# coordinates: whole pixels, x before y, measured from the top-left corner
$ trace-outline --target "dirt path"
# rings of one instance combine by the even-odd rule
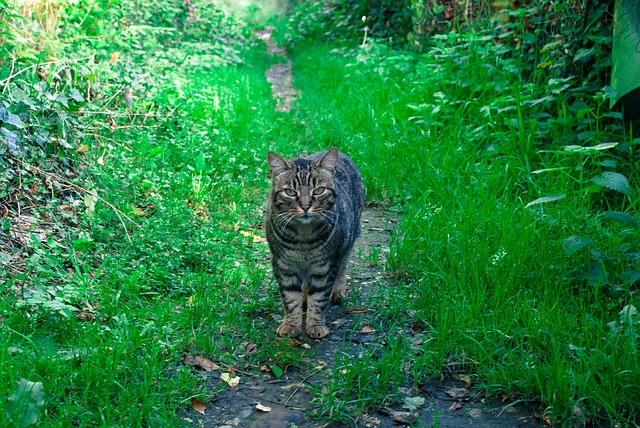
[[[335,365],[335,357],[340,353],[357,360],[365,350],[383,350],[382,333],[362,331],[376,314],[372,311],[375,285],[386,280],[382,271],[384,259],[389,250],[388,238],[396,226],[395,216],[383,210],[367,209],[363,215],[363,233],[356,246],[350,268],[351,296],[357,295],[357,301],[352,297],[346,306],[332,306],[326,315],[331,329],[330,336],[320,341],[303,338],[289,342],[291,346],[310,347],[309,358],[287,369],[282,377],[276,379],[271,373],[257,370],[250,376],[245,376],[237,387],[226,387],[208,404],[205,417],[194,412],[189,415],[195,426],[222,428],[238,427],[249,428],[292,428],[347,427],[343,424],[307,418],[313,407],[309,402],[313,398],[312,389],[321,390]],[[426,400],[415,413],[403,410],[400,404],[370,414],[354,415],[356,427],[387,428],[400,426],[479,427],[538,427],[536,420],[522,409],[506,406],[502,403],[486,399],[467,387],[464,381],[448,378],[440,382],[422,385],[420,391],[411,390],[411,384],[400,387],[401,394],[411,397],[421,397]],[[223,385],[218,372],[211,372],[212,389],[220,389]],[[264,412],[257,409],[258,404],[269,407],[270,411]],[[277,328],[277,321],[273,319],[273,329]],[[415,421],[411,425],[401,421]],[[372,262],[376,255],[380,260]]]
[[[289,112],[293,101],[297,98],[297,91],[292,84],[292,65],[290,60],[287,56],[285,48],[275,45],[271,36],[275,28],[267,26],[263,29],[254,33],[257,37],[264,41],[267,46],[268,52],[282,58],[287,62],[272,65],[266,72],[266,79],[272,86],[272,93],[277,102],[275,109],[281,112]]]
[[[344,306],[333,306],[326,312],[331,335],[323,340],[315,341],[308,338],[289,339],[288,346],[306,348],[307,358],[287,368],[282,376],[276,377],[269,371],[255,369],[244,374],[241,383],[234,387],[224,385],[217,370],[210,373],[211,390],[220,391],[208,405],[204,416],[192,411],[186,419],[193,425],[210,428],[294,428],[347,427],[344,424],[311,418],[313,390],[322,390],[336,365],[336,356],[341,355],[354,360],[361,358],[364,352],[382,353],[384,349],[383,334],[369,327],[376,316],[375,303],[377,286],[387,285],[384,270],[386,256],[389,252],[389,238],[397,223],[397,215],[387,210],[368,208],[363,213],[363,233],[356,245],[349,269],[348,282],[350,296]],[[443,380],[422,385],[417,391],[410,385],[399,386],[398,392],[402,397],[418,397],[425,402],[412,412],[402,409],[402,403],[368,414],[352,415],[355,427],[388,428],[399,426],[442,427],[540,427],[529,409],[508,406],[496,400],[488,400],[465,383],[463,376],[456,376],[443,374]],[[286,59],[287,63],[274,65],[266,74],[268,81],[272,83],[273,95],[278,101],[276,109],[287,113],[298,93],[292,85],[291,62],[287,59],[285,50],[274,45],[271,38],[273,27],[254,33],[266,43],[270,51]],[[273,331],[278,326],[278,319],[271,319]]]

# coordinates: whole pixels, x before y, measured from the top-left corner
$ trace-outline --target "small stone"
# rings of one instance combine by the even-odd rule
[[[236,417],[237,418],[233,418],[235,419],[225,421],[225,423],[226,425],[237,426],[240,424],[240,418]]]
[[[245,419],[251,416],[253,412],[252,408],[248,408],[243,410],[239,413],[239,418],[241,419]]]
[[[482,416],[482,410],[478,408],[473,408],[475,409],[470,409],[468,412],[468,416],[473,419],[480,419]]]

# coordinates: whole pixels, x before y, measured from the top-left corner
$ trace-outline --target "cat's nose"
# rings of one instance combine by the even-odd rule
[[[311,205],[306,206],[302,205],[300,205],[300,207],[304,212],[308,212],[311,207]]]

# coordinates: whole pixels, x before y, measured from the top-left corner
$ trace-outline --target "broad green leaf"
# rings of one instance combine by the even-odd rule
[[[526,208],[535,205],[556,201],[565,198],[566,194],[560,194],[556,195],[553,195],[542,197],[528,203],[525,207]]]
[[[283,369],[276,365],[269,365],[269,368],[274,376],[274,377],[279,378],[284,374]]]
[[[592,178],[592,181],[596,184],[609,189],[617,191],[629,195],[632,193],[632,189],[628,180],[624,175],[618,173],[612,172],[603,172],[602,175],[599,175]]]
[[[94,189],[89,192],[84,194],[84,198],[83,199],[86,209],[86,214],[88,217],[92,217],[95,211],[95,207],[96,203],[98,200],[98,196],[97,191]]]
[[[594,51],[594,48],[581,48],[583,49],[579,49],[574,57],[574,62],[584,62],[588,61],[591,57]]]
[[[635,218],[631,215],[623,212],[615,211],[604,211],[601,217],[618,222],[627,224],[632,226],[635,228],[639,226]]]
[[[593,242],[590,238],[586,237],[582,237],[573,235],[567,238],[563,241],[565,253],[568,255],[570,255],[589,245]]]
[[[6,419],[18,427],[26,427],[38,423],[41,416],[41,409],[44,404],[44,391],[42,382],[32,382],[23,378],[18,384],[12,395],[8,397],[8,405],[6,409]]]
[[[637,309],[634,305],[630,304],[622,308],[623,309],[619,311],[620,318],[620,322],[623,323],[630,321],[632,321],[632,317],[634,317],[638,314],[638,310]]]
[[[404,402],[402,407],[410,411],[414,411],[424,404],[426,398],[418,396],[414,396],[416,397],[405,397]]]
[[[78,90],[79,89],[74,88],[70,90],[69,95],[70,98],[77,102],[84,102],[85,100],[84,98]]]
[[[614,168],[618,165],[617,164],[616,160],[612,159],[605,159],[605,160],[598,162],[596,162],[596,165],[610,168]]]
[[[632,284],[638,281],[640,281],[640,272],[636,270],[633,270],[622,273],[620,276],[622,280],[623,280],[625,284]]]

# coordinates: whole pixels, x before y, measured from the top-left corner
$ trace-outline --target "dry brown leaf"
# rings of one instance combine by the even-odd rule
[[[205,371],[212,371],[219,370],[221,366],[219,366],[208,359],[200,356],[185,355],[182,360],[182,363]]]
[[[447,409],[448,412],[455,411],[460,409],[463,407],[463,403],[459,402],[455,401],[457,402],[453,402],[451,406]]]
[[[270,412],[272,409],[270,407],[262,405],[263,404],[258,403],[256,406],[256,409],[262,412]]]
[[[347,314],[361,314],[370,312],[371,310],[367,308],[354,308],[352,309],[348,309],[344,310],[344,313]]]
[[[368,334],[377,332],[376,331],[376,330],[369,326],[365,326],[361,329],[360,333]]]
[[[95,314],[91,312],[87,311],[83,311],[76,314],[75,315],[76,319],[83,321],[89,321],[94,319],[95,318]]]
[[[238,385],[240,381],[240,378],[231,374],[232,373],[225,372],[221,373],[221,379],[231,387],[234,387]]]
[[[257,352],[257,344],[253,343],[249,343],[245,345],[245,352],[249,354],[253,354]]]
[[[391,417],[393,424],[414,424],[418,420],[419,414],[415,412],[397,411],[387,407],[380,408],[380,412],[387,415]]]
[[[146,210],[145,212],[142,208],[136,207],[133,209],[133,213],[137,216],[142,217],[147,216]]]
[[[194,396],[191,400],[192,406],[194,410],[204,415],[206,409],[206,405],[196,398]]]
[[[546,426],[547,425],[552,426],[556,423],[555,422],[551,417],[549,414],[546,414],[540,411],[536,411],[535,413],[535,417],[539,419],[542,419]]]
[[[77,147],[76,151],[79,154],[84,154],[88,152],[89,150],[88,146],[83,144]]]
[[[465,388],[446,387],[448,388],[444,388],[444,392],[452,398],[457,400],[461,400],[470,398],[470,396],[469,391]]]
[[[287,345],[293,347],[300,347],[304,349],[309,349],[311,348],[309,344],[300,341],[292,338],[288,338],[287,341]]]
[[[465,384],[465,388],[470,389],[473,384],[473,382],[471,376],[467,375],[458,375],[456,378],[459,380],[464,382]]]

